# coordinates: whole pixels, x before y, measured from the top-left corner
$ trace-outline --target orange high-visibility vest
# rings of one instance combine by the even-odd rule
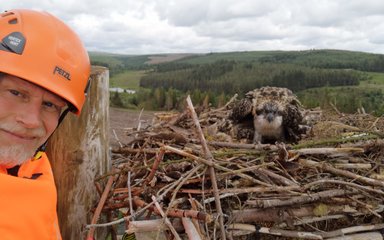
[[[43,154],[42,157],[36,160],[30,160],[20,166],[16,176],[9,175],[7,169],[0,167],[0,239],[5,240],[24,240],[28,239],[45,240],[53,240],[61,239],[56,210],[57,196],[54,180],[50,164],[46,154]]]

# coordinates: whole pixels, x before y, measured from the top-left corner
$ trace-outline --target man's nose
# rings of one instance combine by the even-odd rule
[[[24,127],[29,128],[36,128],[41,126],[41,104],[35,103],[27,103],[29,104],[25,104],[17,116],[17,117],[16,121],[23,125]]]

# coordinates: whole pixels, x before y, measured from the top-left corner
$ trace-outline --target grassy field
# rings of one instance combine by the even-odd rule
[[[144,75],[145,71],[141,71],[130,70],[126,71],[122,72],[124,73],[117,74],[110,79],[110,87],[118,87],[126,89],[137,90],[139,89],[140,78]]]
[[[117,74],[110,79],[110,86],[113,87],[120,87],[122,88],[135,90],[139,89],[139,85],[140,79],[145,73],[145,71],[143,70],[127,70],[122,73],[118,74]],[[367,73],[369,77],[369,79],[361,82],[359,86],[356,87],[360,88],[376,88],[383,89],[384,91],[384,73],[377,73],[369,72],[371,73]]]
[[[370,72],[372,73],[368,73],[370,79],[362,82],[361,85],[364,86],[364,85],[369,86],[376,86],[381,85],[381,87],[384,87],[384,73],[374,73]]]

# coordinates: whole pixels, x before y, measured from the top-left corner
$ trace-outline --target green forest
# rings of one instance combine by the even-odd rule
[[[219,107],[226,103],[234,94],[238,94],[240,99],[247,91],[264,86],[275,86],[289,88],[297,95],[304,106],[308,108],[320,107],[325,108],[331,104],[337,107],[340,111],[353,113],[359,108],[364,108],[366,112],[381,116],[384,112],[384,55],[368,53],[337,50],[309,50],[307,51],[266,51],[196,54],[189,55],[181,59],[155,64],[148,64],[151,55],[130,56],[126,55],[100,54],[90,53],[92,64],[108,67],[110,71],[111,86],[118,87],[128,86],[136,90],[135,94],[111,92],[111,105],[128,108],[144,108],[148,110],[183,110],[185,95],[190,95],[195,105]]]

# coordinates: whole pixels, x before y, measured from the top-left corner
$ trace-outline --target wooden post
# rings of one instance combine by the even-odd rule
[[[63,239],[68,240],[72,240],[85,239],[87,231],[84,227],[90,221],[92,214],[90,211],[97,203],[100,197],[97,192],[94,183],[94,179],[110,170],[109,141],[109,71],[105,67],[92,67],[91,74],[91,85],[81,115],[68,114],[64,120],[49,141],[47,153],[52,165],[54,175],[58,193],[58,214],[61,231]]]

